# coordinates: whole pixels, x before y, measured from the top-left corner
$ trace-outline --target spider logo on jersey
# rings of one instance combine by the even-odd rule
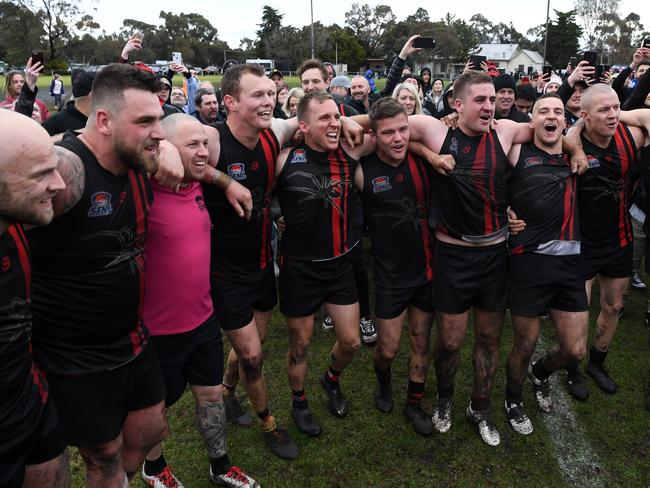
[[[91,197],[91,206],[88,211],[88,217],[101,217],[106,216],[111,214],[113,210],[111,202],[111,194],[107,192],[101,192],[94,193]]]
[[[325,208],[331,205],[340,215],[344,215],[340,205],[340,200],[352,186],[352,181],[348,179],[335,180],[323,175],[315,175],[300,171],[296,171],[287,178],[298,177],[304,177],[309,179],[312,183],[312,187],[305,187],[293,186],[285,188],[290,191],[296,191],[308,194],[297,203],[301,204],[309,200],[322,199]]]
[[[245,163],[234,163],[227,166],[227,170],[228,174],[233,180],[240,181],[246,179]]]
[[[406,223],[411,223],[416,232],[421,230],[425,224],[427,217],[427,210],[423,204],[415,202],[410,197],[406,196],[399,199],[386,200],[386,203],[394,204],[394,210],[391,211],[378,213],[375,217],[388,217],[394,221],[389,227],[392,229]]]
[[[307,152],[303,149],[296,149],[293,154],[293,156],[291,160],[290,159],[290,164],[305,163],[307,162],[306,153]]]
[[[373,193],[379,193],[393,189],[390,183],[390,178],[387,176],[381,176],[373,179],[372,181],[373,189]]]

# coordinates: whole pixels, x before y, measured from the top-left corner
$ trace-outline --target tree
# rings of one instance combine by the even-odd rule
[[[378,5],[373,8],[366,4],[361,5],[357,3],[353,3],[351,9],[345,13],[346,25],[350,28],[353,35],[357,37],[369,57],[379,57],[383,55],[382,49],[382,38],[385,32],[395,24],[396,18],[392,11],[391,7],[387,5]]]
[[[648,33],[644,31],[643,25],[641,24],[639,15],[631,13],[622,20],[617,13],[612,13],[604,16],[597,28],[598,32],[597,38],[600,42],[596,45],[601,55],[601,61],[610,64],[619,63],[623,64],[628,63],[631,59],[633,54],[640,44],[643,38],[647,37]]]
[[[478,40],[479,44],[491,43],[492,39],[494,26],[488,19],[481,14],[476,13],[470,19],[469,24],[474,30]]]
[[[258,24],[259,28],[256,32],[257,36],[256,50],[259,58],[269,58],[270,55],[265,46],[269,45],[266,41],[276,32],[282,27],[282,20],[284,15],[279,13],[279,11],[270,6],[266,5],[263,7],[262,22]]]
[[[549,24],[548,35],[547,39],[546,62],[556,67],[562,67],[566,66],[571,56],[575,56],[579,50],[579,40],[582,34],[582,29],[576,22],[575,16],[576,14],[575,10],[564,12],[554,10],[557,19]],[[544,31],[541,31],[542,36]]]
[[[44,33],[41,23],[31,10],[22,5],[5,1],[0,1],[0,24],[2,27],[0,30],[0,58],[6,61],[12,65],[24,65],[28,59],[32,51],[40,49],[42,45],[41,40]]]
[[[69,26],[74,26],[77,20],[82,13],[79,7],[79,0],[16,0],[14,3],[20,4],[33,12],[42,26],[45,36],[45,43],[48,49],[48,57],[51,61],[58,56],[59,52],[73,37],[74,33]]]
[[[598,43],[600,38],[602,44],[603,31],[598,29],[606,15],[617,13],[620,0],[574,0],[574,9],[582,27],[587,36],[587,45],[589,49],[594,49]]]

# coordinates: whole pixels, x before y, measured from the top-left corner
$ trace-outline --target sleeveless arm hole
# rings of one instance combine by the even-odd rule
[[[288,148],[281,151],[278,156],[277,160],[275,177],[276,185],[285,170],[287,160],[289,155],[293,152],[295,148]]]

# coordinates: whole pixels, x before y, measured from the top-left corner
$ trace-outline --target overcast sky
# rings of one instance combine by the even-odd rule
[[[150,4],[141,1],[125,0],[82,0],[83,4],[107,33],[117,31],[125,18],[132,18],[156,25],[160,23],[158,15],[161,10],[179,13],[199,13],[208,19],[218,30],[220,39],[227,41],[231,48],[237,48],[241,39],[245,37],[254,38],[264,5],[270,5],[284,15],[284,24],[299,27],[310,24],[310,3],[305,0],[192,0],[188,3],[177,0],[158,0]],[[541,0],[526,1],[522,0],[465,0],[461,2],[426,2],[412,0],[384,1],[367,0],[359,2],[372,5],[389,4],[399,21],[413,13],[421,6],[426,7],[432,20],[439,20],[448,11],[460,18],[468,20],[474,14],[480,12],[493,23],[512,21],[517,29],[524,34],[530,28],[545,22],[547,1]],[[325,0],[313,0],[314,21],[319,21],[325,25],[336,23],[342,27],[345,23],[345,13],[353,2]],[[639,14],[646,29],[650,29],[650,0],[622,0],[619,14],[623,17],[633,11]],[[566,11],[573,9],[573,0],[550,0],[552,18],[554,9]],[[445,5],[440,7],[432,5]]]

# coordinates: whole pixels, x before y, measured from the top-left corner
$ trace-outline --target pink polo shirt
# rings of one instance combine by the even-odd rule
[[[143,318],[152,335],[178,334],[192,330],[207,320],[214,311],[210,293],[209,265],[210,261],[210,220],[204,201],[200,183],[192,183],[189,187],[180,189],[178,194],[151,179],[154,198],[148,217],[148,226],[145,250],[145,288]]]

